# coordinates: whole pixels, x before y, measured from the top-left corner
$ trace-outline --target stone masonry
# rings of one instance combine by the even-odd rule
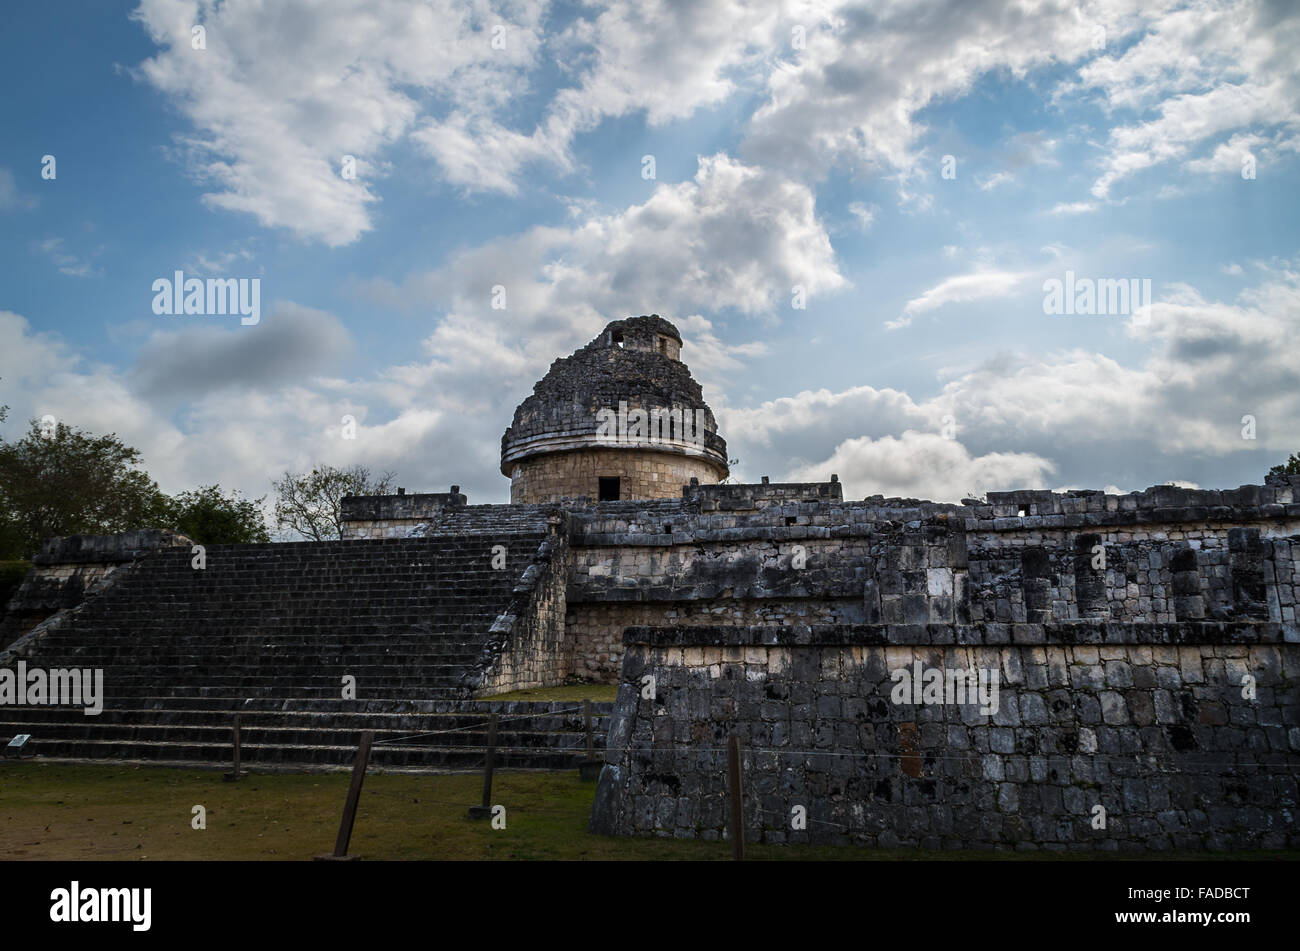
[[[591,825],[594,832],[722,839],[727,823],[726,739],[736,734],[743,744],[746,840],[943,849],[1093,850],[1286,848],[1298,846],[1296,768],[1300,761],[1300,649],[1281,640],[1280,624],[1205,621],[1121,626],[1088,620],[1065,624],[634,628],[627,632],[628,649]],[[891,672],[919,664],[936,669],[990,669],[1001,681],[996,712],[985,716],[978,705],[893,703]],[[1242,696],[1247,677],[1256,681],[1251,697]],[[644,695],[647,677],[655,684],[653,700]],[[805,809],[805,823],[794,822],[795,807]]]
[[[728,476],[726,443],[718,434],[715,420],[688,368],[680,362],[681,336],[671,323],[653,314],[611,322],[596,338],[567,358],[558,359],[517,409],[501,443],[501,473],[511,479],[511,500],[515,503],[535,503],[574,498],[611,499],[679,498],[683,487],[694,480],[708,485]],[[610,414],[619,424],[609,428]]]

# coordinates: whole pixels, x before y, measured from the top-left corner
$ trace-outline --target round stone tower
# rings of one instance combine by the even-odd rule
[[[703,484],[715,484],[728,476],[726,442],[717,434],[715,417],[703,400],[701,389],[679,358],[682,338],[673,324],[655,314],[610,322],[599,336],[569,357],[558,359],[515,412],[513,421],[502,437],[501,472],[511,479],[511,501],[518,504],[582,497],[598,500],[677,498],[693,477]]]

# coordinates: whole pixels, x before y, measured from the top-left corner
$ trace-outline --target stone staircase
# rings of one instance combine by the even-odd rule
[[[0,706],[0,740],[28,732],[37,755],[62,758],[98,758],[216,764],[230,762],[233,715],[240,714],[242,759],[252,766],[342,767],[350,764],[361,730],[376,731],[372,762],[377,768],[472,769],[482,765],[488,713],[501,714],[498,764],[504,768],[573,767],[585,745],[580,704],[469,701],[460,682],[465,670],[480,657],[488,632],[546,535],[534,524],[495,531],[481,519],[478,533],[376,541],[209,546],[204,570],[192,568],[189,548],[159,549],[120,569],[76,608],[62,612],[22,647],[27,667],[104,670],[104,711],[96,717],[70,708]],[[505,568],[492,568],[493,548],[505,547]],[[355,677],[355,699],[342,699],[346,676]],[[605,704],[598,707],[597,736],[603,738]]]
[[[233,715],[240,715],[242,763],[254,769],[343,769],[351,766],[361,731],[373,730],[376,736],[369,763],[373,769],[433,771],[479,770],[483,765],[489,714],[499,714],[495,767],[505,769],[573,769],[586,755],[581,702],[456,701],[360,702],[325,700],[249,700],[160,697],[105,709],[99,716],[87,717],[78,709],[30,707],[0,722],[0,737],[29,732],[38,756],[66,760],[105,759],[185,765],[222,765],[231,763]],[[601,748],[612,703],[593,703],[593,729],[597,749]]]

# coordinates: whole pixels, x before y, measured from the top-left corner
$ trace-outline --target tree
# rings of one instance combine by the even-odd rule
[[[1273,466],[1269,471],[1269,475],[1294,474],[1300,474],[1300,453],[1292,453],[1285,463]]]
[[[3,495],[0,491],[0,561],[20,558],[24,553],[24,548],[21,531],[8,510],[7,506],[3,505]],[[7,418],[9,407],[5,405],[0,405],[0,423],[4,422]]]
[[[238,490],[232,491],[228,497],[222,493],[219,485],[214,484],[178,494],[169,501],[166,524],[197,542],[207,545],[247,543],[265,543],[271,540],[261,508],[266,496],[255,500],[240,498]]]
[[[20,442],[0,444],[0,512],[4,513],[5,528],[15,551],[6,553],[27,558],[37,552],[44,538],[63,535],[113,533],[157,524],[165,515],[168,501],[148,475],[140,469],[141,453],[123,443],[113,434],[97,436],[61,423],[43,431],[39,421],[32,419],[28,433]]]
[[[319,541],[340,538],[342,525],[341,501],[346,495],[377,495],[388,494],[396,477],[391,471],[373,479],[369,467],[357,465],[342,469],[322,464],[306,474],[286,472],[273,486],[277,496],[275,515],[278,529],[293,531],[307,539]]]

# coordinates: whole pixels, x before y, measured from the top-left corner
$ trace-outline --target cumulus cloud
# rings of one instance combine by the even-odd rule
[[[1187,285],[1171,285],[1145,322],[1127,321],[1127,333],[1148,346],[1146,357],[1132,367],[1102,353],[1078,350],[1042,356],[1005,354],[952,377],[929,399],[865,386],[834,393],[822,389],[719,415],[732,452],[743,460],[747,475],[764,472],[823,478],[836,471],[854,495],[886,491],[919,496],[935,488],[935,480],[919,471],[908,489],[906,462],[882,475],[875,473],[886,449],[910,452],[909,458],[940,460],[972,483],[949,488],[959,493],[996,487],[974,477],[992,472],[980,459],[1001,459],[1026,487],[1043,486],[1051,473],[1066,477],[1074,485],[1126,484],[1134,487],[1179,480],[1222,485],[1222,471],[1238,473],[1241,481],[1258,481],[1269,466],[1300,444],[1300,270],[1294,262],[1272,262],[1259,282],[1230,301],[1211,300]],[[1256,439],[1243,439],[1243,416],[1255,419]],[[951,422],[956,437],[941,444],[946,422]]]
[[[468,190],[516,194],[534,164],[562,174],[575,171],[574,140],[610,119],[642,114],[651,128],[684,119],[758,88],[763,98],[745,120],[740,154],[748,161],[819,181],[833,168],[879,170],[895,179],[901,204],[921,211],[932,205],[922,114],[927,107],[961,98],[991,73],[1022,80],[1047,66],[1069,68],[1053,90],[1058,102],[1099,95],[1109,126],[1093,197],[1108,199],[1113,185],[1145,168],[1180,160],[1192,173],[1223,168],[1256,138],[1262,162],[1297,151],[1297,22],[1287,5],[1256,0],[1186,5],[1176,0],[1092,0],[1075,5],[1049,0],[939,0],[905,5],[817,0],[790,0],[753,6],[727,0],[611,2],[581,8],[557,30],[547,5],[494,0],[468,5],[448,0],[342,0],[323,18],[310,0],[284,0],[273,17],[249,0],[142,0],[135,15],[161,50],[136,69],[186,116],[194,130],[176,143],[196,174],[212,186],[203,201],[331,246],[349,245],[370,229],[390,149],[407,138],[430,161],[441,180]],[[1021,130],[1000,148],[1002,167],[977,180],[979,188],[993,190],[1024,165],[1055,161],[1056,140]],[[191,49],[191,27],[205,26],[207,49]],[[343,155],[357,159],[355,179],[339,174]]]
[[[1119,36],[1135,28],[1133,2],[1086,3],[1077,6],[1051,2],[1003,3],[999,1],[944,0],[919,4],[835,4],[824,7],[810,25],[806,51],[768,73],[765,101],[752,117],[742,154],[819,178],[835,165],[862,166],[898,173],[899,187],[906,191],[920,154],[917,143],[926,128],[916,115],[931,104],[966,94],[981,76],[997,70],[1022,79],[1032,69],[1054,63],[1075,63],[1093,54],[1096,26],[1104,20]]]
[[[737,90],[741,75],[761,75],[797,13],[815,10],[820,4],[798,1],[748,6],[725,0],[706,0],[685,5],[656,0],[616,1],[594,6],[560,32],[545,38],[546,52],[565,66],[569,82],[555,91],[532,129],[511,128],[488,102],[459,100],[451,115],[425,122],[413,137],[438,164],[447,180],[473,190],[515,193],[520,172],[530,162],[544,162],[563,172],[573,169],[572,145],[576,136],[596,128],[604,119],[643,113],[649,126],[661,126],[727,100]]]
[[[142,0],[134,15],[161,50],[138,67],[137,74],[169,98],[196,129],[179,143],[199,177],[214,187],[203,198],[210,207],[250,214],[266,227],[282,228],[332,247],[349,244],[372,227],[370,206],[379,199],[373,183],[382,168],[382,153],[413,128],[426,103],[445,98],[487,109],[526,89],[525,73],[535,63],[543,5],[490,0],[470,5],[445,0],[345,0],[331,4],[327,17],[312,0],[281,0],[271,15],[263,3],[232,0],[218,5],[196,0]],[[197,24],[204,26],[206,49],[192,49],[191,30]],[[342,177],[342,159],[349,155],[356,159],[356,178]],[[492,28],[504,27],[504,48],[492,48]]]
[[[1075,82],[1062,84],[1058,98],[1084,90],[1100,92],[1112,114],[1126,117],[1109,130],[1108,154],[1101,160],[1102,171],[1091,188],[1095,197],[1107,198],[1117,183],[1146,169],[1177,162],[1190,172],[1202,174],[1240,168],[1244,152],[1267,141],[1275,144],[1264,158],[1270,160],[1281,152],[1295,150],[1294,130],[1300,122],[1300,70],[1293,54],[1300,37],[1300,17],[1293,5],[1262,0],[1238,0],[1234,2],[1179,5],[1153,16],[1140,38],[1118,55],[1095,58],[1082,67]],[[1194,158],[1195,149],[1214,143],[1212,155]],[[1260,133],[1264,129],[1274,130],[1268,138]]]
[[[898,437],[890,436],[875,440],[863,437],[846,440],[824,462],[795,468],[786,474],[792,481],[827,481],[832,473],[853,488],[854,496],[878,494],[954,502],[991,491],[1019,488],[1044,488],[1045,476],[1055,468],[1049,461],[1030,453],[995,452],[975,457],[959,441],[936,434],[906,431]]]
[[[460,343],[458,360],[476,361],[475,353],[484,346],[484,365],[490,365],[501,341],[527,339],[534,348],[551,348],[558,342],[592,334],[610,316],[655,310],[666,316],[732,310],[759,316],[788,303],[793,285],[801,285],[810,297],[846,288],[826,230],[817,215],[813,191],[774,172],[746,166],[725,155],[701,158],[696,176],[687,182],[658,185],[648,201],[611,214],[590,213],[571,227],[539,227],[457,253],[442,268],[412,277],[402,285],[371,283],[369,293],[389,304],[419,308],[429,299],[448,301],[448,316],[438,333],[440,342]],[[491,289],[499,285],[505,290],[505,308],[493,308]]]

